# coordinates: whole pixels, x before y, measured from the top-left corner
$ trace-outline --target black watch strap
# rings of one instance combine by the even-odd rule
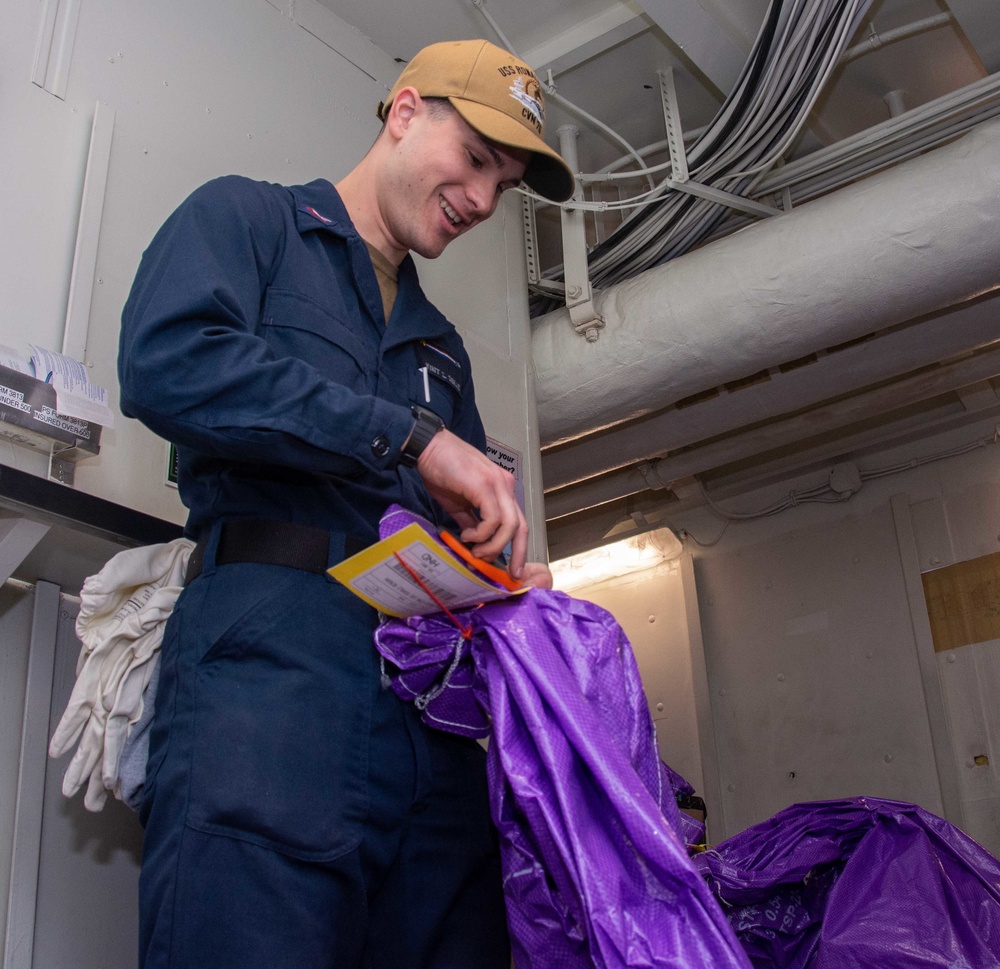
[[[419,458],[436,433],[444,427],[444,422],[436,413],[418,405],[412,405],[411,410],[414,420],[410,433],[402,447],[400,457],[400,463],[411,467],[416,465]]]

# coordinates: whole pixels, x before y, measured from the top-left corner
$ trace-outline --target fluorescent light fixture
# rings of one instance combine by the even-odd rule
[[[616,542],[551,563],[555,589],[567,592],[579,588],[644,570],[678,559],[684,550],[681,542],[669,528],[662,528]]]

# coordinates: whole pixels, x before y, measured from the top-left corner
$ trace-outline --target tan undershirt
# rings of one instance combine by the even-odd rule
[[[397,267],[384,256],[380,251],[370,244],[366,243],[374,268],[381,295],[385,321],[389,319],[398,291]]]

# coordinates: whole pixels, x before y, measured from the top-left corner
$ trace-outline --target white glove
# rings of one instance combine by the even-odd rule
[[[89,577],[83,585],[76,631],[83,645],[77,666],[77,678],[70,700],[49,744],[49,755],[57,758],[69,750],[79,737],[79,744],[65,774],[62,789],[65,796],[72,796],[86,780],[88,787],[84,806],[98,811],[106,801],[106,790],[114,787],[121,750],[129,728],[142,713],[142,693],[152,671],[151,661],[162,643],[163,627],[182,588],[183,578],[194,543],[184,538],[169,543],[127,550],[113,557],[97,575]]]

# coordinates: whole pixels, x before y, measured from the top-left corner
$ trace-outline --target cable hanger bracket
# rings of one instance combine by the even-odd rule
[[[592,343],[599,339],[600,330],[605,327],[605,321],[597,312],[593,303],[593,294],[589,273],[584,216],[583,211],[569,207],[561,207],[561,225],[564,262],[565,303],[574,329]],[[580,130],[572,125],[563,125],[557,131],[562,155],[573,172],[579,171],[579,166],[576,140]],[[583,193],[578,180],[573,199],[577,201],[582,199]]]
[[[672,68],[657,70],[659,79],[661,100],[668,146],[670,154],[673,179],[677,184],[687,182],[689,176],[675,82]]]

